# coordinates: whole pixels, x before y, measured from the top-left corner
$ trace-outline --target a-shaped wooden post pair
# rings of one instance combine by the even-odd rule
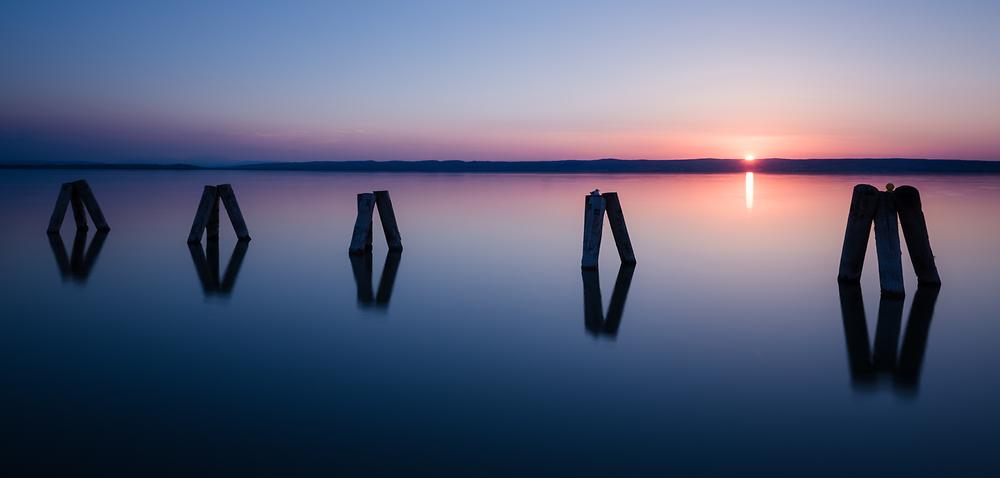
[[[599,190],[595,190],[585,197],[585,208],[583,242],[583,251],[581,265],[583,269],[597,269],[603,228],[604,218],[606,211],[621,261],[626,264],[635,264],[636,261],[628,233],[619,199],[616,192],[600,194]]]
[[[219,240],[219,204],[220,200],[224,205],[239,241],[247,241],[251,239],[233,190],[230,184],[222,184],[215,186],[205,186],[187,242],[192,243],[200,242],[203,234],[207,231],[207,240]]]
[[[882,294],[900,296],[905,294],[903,280],[899,231],[901,225],[910,256],[919,284],[936,285],[941,283],[929,241],[929,237],[918,191],[909,185],[893,189],[892,184],[887,185],[887,191],[878,191],[874,186],[861,184],[854,187],[852,199],[843,246],[838,280],[842,282],[852,282],[860,279],[871,228],[874,221],[876,247]]]
[[[372,250],[373,242],[373,214],[376,204],[388,246],[390,251],[402,251],[401,239],[391,201],[388,191],[377,191],[373,193],[362,193],[357,195],[358,207],[358,212],[349,249],[350,255],[360,255]]]
[[[58,233],[65,217],[67,207],[71,205],[76,226],[78,230],[87,230],[88,226],[86,218],[88,212],[96,228],[100,231],[110,231],[109,226],[88,183],[84,179],[62,184],[50,221],[47,232],[52,233]]]

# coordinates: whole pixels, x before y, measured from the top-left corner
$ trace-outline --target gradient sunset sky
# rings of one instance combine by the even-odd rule
[[[203,159],[262,161],[377,159],[547,160],[551,159],[743,157],[910,157],[1000,159],[1000,1],[535,1],[373,2],[356,2],[48,2],[3,2],[0,6],[0,161],[63,160],[144,161]]]

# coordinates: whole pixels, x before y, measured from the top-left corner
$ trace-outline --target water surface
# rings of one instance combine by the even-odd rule
[[[1000,358],[1000,255],[996,254],[999,232],[1000,178],[995,176],[615,175],[372,174],[259,172],[1,171],[0,265],[2,378],[5,461],[18,466],[71,466],[83,471],[131,470],[293,472],[509,474],[586,476],[631,474],[885,476],[991,475],[1000,471],[1000,377],[992,368]],[[919,291],[904,246],[905,300],[880,300],[873,243],[859,288],[840,288],[835,280],[852,186],[891,182],[919,187],[944,287]],[[638,261],[635,269],[621,269],[608,228],[598,273],[579,269],[584,195],[595,188],[619,193]],[[253,240],[240,245],[223,214],[221,243],[190,249],[185,240],[204,184],[233,183]],[[353,260],[346,254],[356,213],[357,192],[391,190],[405,250],[390,256],[376,220],[374,255]],[[113,230],[78,238],[69,215],[58,240],[44,233],[61,182],[88,178]]]

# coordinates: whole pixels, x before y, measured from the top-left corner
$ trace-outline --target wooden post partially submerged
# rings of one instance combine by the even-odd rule
[[[372,193],[361,193],[357,195],[358,207],[358,212],[349,249],[349,255],[359,255],[372,250],[373,241],[372,234],[374,209],[377,207],[389,250],[398,252],[402,250],[401,240],[391,200],[388,191],[376,191]]]
[[[905,295],[902,273],[901,250],[897,213],[890,195],[891,191],[879,193],[879,200],[874,223],[875,237],[880,282],[883,295],[901,296]]]
[[[581,262],[581,269],[593,269],[597,267],[601,243],[605,212],[608,218],[621,261],[625,264],[635,264],[636,260],[625,222],[618,194],[614,192],[600,194],[599,190],[595,190],[585,197],[585,206],[583,244],[583,252]]]
[[[585,207],[583,245],[583,252],[581,262],[581,269],[597,269],[603,229],[605,210],[605,200],[596,189],[589,195],[585,197]]]
[[[96,199],[88,183],[84,179],[62,184],[47,230],[50,233],[58,233],[64,220],[67,208],[71,205],[77,230],[88,230],[86,217],[88,212],[96,228],[100,231],[109,231],[110,228]]]
[[[214,186],[206,185],[203,192],[187,241],[189,243],[199,243],[203,234],[207,231],[208,240],[219,240],[219,204],[220,200],[225,208],[238,239],[242,241],[249,241],[251,238],[231,184],[222,184]]]
[[[894,200],[899,219],[914,270],[920,284],[935,285],[941,282],[929,240],[929,235],[918,191],[910,186],[902,186],[895,189],[893,193]]]
[[[626,264],[635,264],[636,260],[626,226],[624,217],[617,192],[609,192],[601,195],[605,200],[606,211],[609,223],[614,237],[621,261]]]
[[[838,279],[842,281],[855,281],[860,279],[868,243],[876,210],[878,206],[879,192],[874,186],[859,184],[854,187],[843,245]]]
[[[871,229],[874,224],[881,290],[884,295],[903,296],[904,291],[899,230],[901,224],[911,258],[920,284],[937,285],[940,281],[930,246],[926,224],[917,190],[910,186],[903,186],[896,190],[890,182],[883,193],[869,185],[858,185],[854,188],[841,257],[838,280],[842,282],[856,282],[860,278]]]

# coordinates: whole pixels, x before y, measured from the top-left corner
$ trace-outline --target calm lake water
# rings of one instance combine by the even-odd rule
[[[1000,176],[620,175],[480,175],[88,171],[7,171],[0,171],[0,260],[3,462],[38,472],[59,464],[83,471],[300,473],[608,476],[612,475],[995,476],[1000,472],[1000,253]],[[880,301],[873,242],[859,289],[839,289],[836,276],[852,186],[860,182],[883,186],[887,181],[919,187],[943,287],[919,291],[904,248],[906,299]],[[594,188],[619,193],[639,263],[622,271],[607,225],[598,278],[579,270],[584,196]],[[239,245],[224,213],[218,251],[189,250],[186,239],[204,184],[232,183],[253,239],[246,248]],[[405,250],[390,257],[377,220],[374,257],[352,262],[347,253],[356,212],[356,192],[390,190]],[[108,236],[76,241],[70,213],[58,242],[44,232],[62,181],[89,180],[112,228]],[[593,293],[585,303],[585,284],[596,284],[602,294],[596,313]]]

